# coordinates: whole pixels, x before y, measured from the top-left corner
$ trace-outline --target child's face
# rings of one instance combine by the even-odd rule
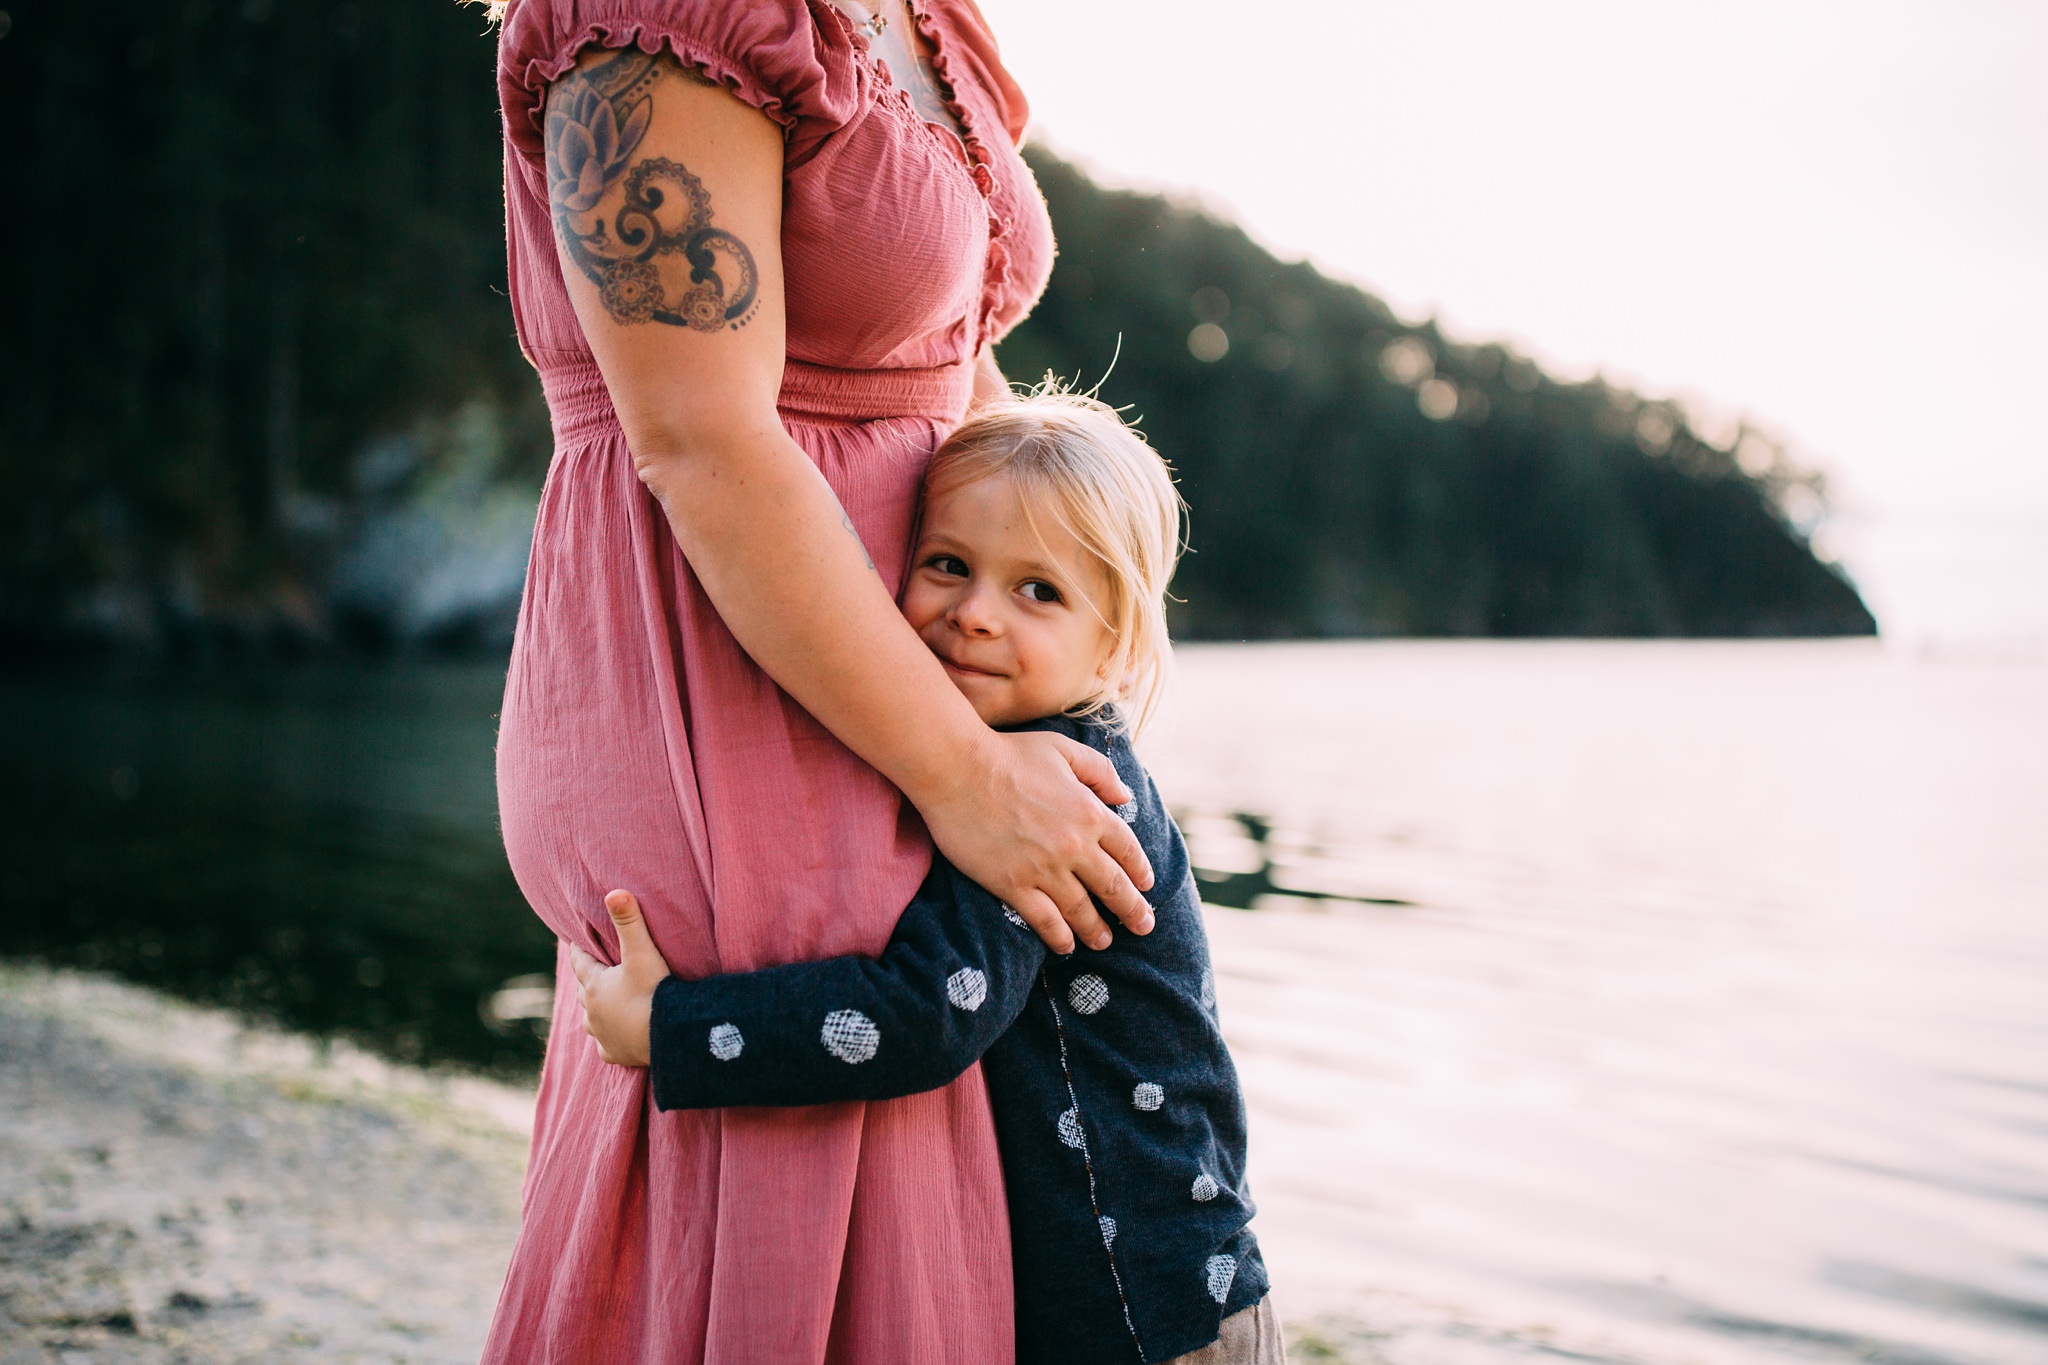
[[[1105,568],[1083,549],[1049,509],[1033,507],[1036,534],[1027,520],[1021,491],[1008,476],[973,481],[926,498],[922,528],[903,597],[904,615],[984,721],[992,725],[1012,724],[1055,715],[1095,693],[1115,642],[1097,609],[1106,615],[1110,584]]]

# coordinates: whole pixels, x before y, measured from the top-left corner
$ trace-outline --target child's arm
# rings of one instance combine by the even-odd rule
[[[881,959],[851,956],[691,981],[669,976],[655,990],[649,1037],[652,1090],[659,1109],[805,1105],[852,1099],[884,1099],[926,1091],[948,1083],[975,1061],[1020,1014],[1046,955],[1043,943],[990,895],[941,860],[904,913]]]

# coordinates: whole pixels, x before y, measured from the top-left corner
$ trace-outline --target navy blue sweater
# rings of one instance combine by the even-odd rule
[[[688,982],[671,976],[655,992],[651,1039],[652,1092],[660,1109],[791,1105],[895,1097],[940,1087],[983,1058],[1006,1180],[1012,1232],[1018,1360],[1026,1365],[1169,1360],[1215,1341],[1222,1317],[1261,1301],[1269,1283],[1249,1222],[1254,1210],[1245,1186],[1245,1116],[1237,1079],[1218,1027],[1208,946],[1184,842],[1125,738],[1109,724],[1059,718],[1025,727],[1064,733],[1108,755],[1135,799],[1121,809],[1155,869],[1155,930],[1139,937],[1114,924],[1110,949],[1054,957],[1017,915],[939,858],[880,958],[847,957]]]

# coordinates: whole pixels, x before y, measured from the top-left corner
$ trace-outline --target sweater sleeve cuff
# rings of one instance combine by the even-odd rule
[[[650,1083],[657,1109],[666,1110],[677,1108],[687,1087],[690,1069],[709,1056],[701,1022],[692,1018],[690,983],[673,975],[659,983],[653,997],[650,1020],[649,1051]]]

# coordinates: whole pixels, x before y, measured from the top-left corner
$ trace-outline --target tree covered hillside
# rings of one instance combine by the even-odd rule
[[[1373,296],[1272,257],[1234,227],[1156,196],[1105,191],[1055,157],[1030,154],[1052,211],[1061,250],[1048,293],[1001,353],[1013,379],[1052,371],[1092,383],[1122,346],[1101,395],[1129,409],[1179,470],[1191,511],[1193,549],[1177,580],[1180,634],[1202,638],[1398,634],[1455,635],[1738,636],[1868,634],[1875,624],[1851,586],[1814,556],[1784,508],[1815,501],[1817,485],[1757,432],[1723,450],[1700,439],[1679,409],[1601,384],[1562,385],[1499,346],[1459,347],[1430,326],[1406,326]]]
[[[477,8],[441,0],[6,0],[0,23],[0,138],[15,193],[0,264],[0,646],[18,656],[81,640],[137,649],[503,647],[550,442],[537,381],[516,350],[506,297],[494,40]],[[1740,460],[1693,437],[1677,411],[1597,386],[1560,386],[1497,348],[1458,349],[1431,329],[1404,326],[1368,295],[1274,260],[1231,227],[1154,197],[1105,192],[1050,156],[1034,156],[1063,246],[1049,294],[1002,354],[1012,376],[1098,376],[1123,340],[1105,395],[1133,407],[1182,472],[1196,548],[1180,580],[1182,634],[1217,638],[1349,634],[1753,634],[1869,631],[1872,622],[1849,586],[1813,556],[1780,507],[1799,481],[1756,440]]]

